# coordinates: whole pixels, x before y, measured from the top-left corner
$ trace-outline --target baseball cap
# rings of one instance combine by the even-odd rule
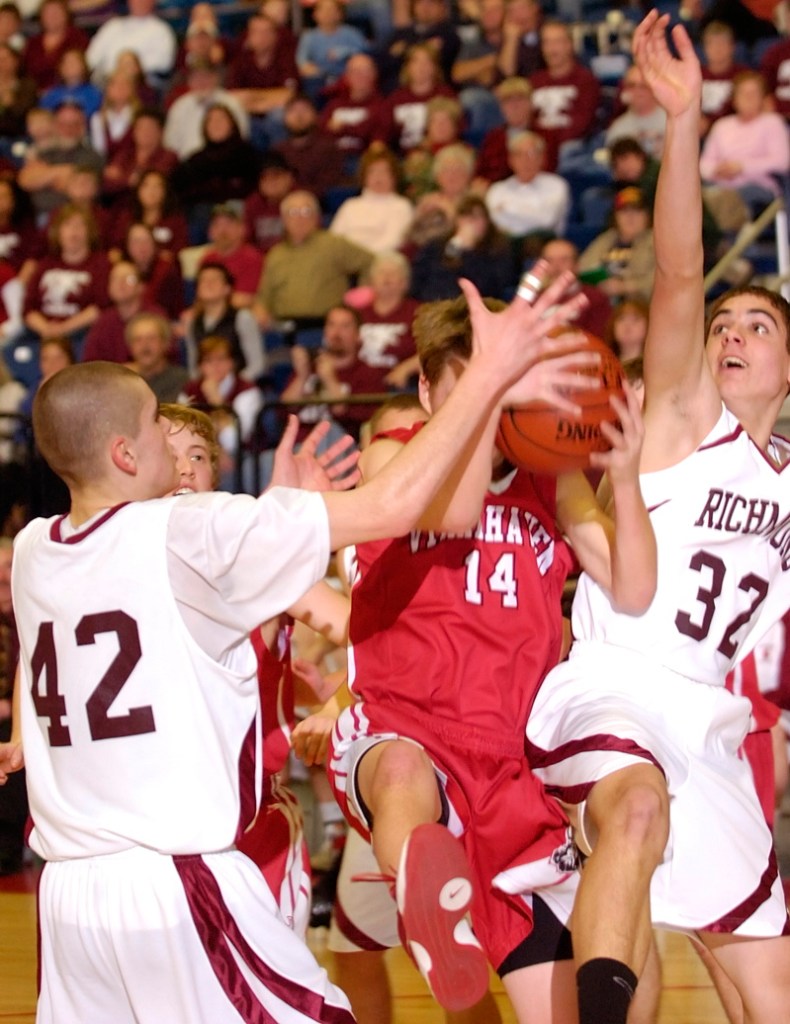
[[[238,200],[229,200],[216,205],[212,208],[211,217],[224,216],[238,220],[244,220],[244,205],[242,201]]]
[[[532,93],[532,86],[526,78],[515,76],[511,76],[503,80],[494,90],[497,99],[501,100],[513,97],[524,97],[529,98]]]
[[[190,38],[202,33],[210,36],[215,39],[218,34],[217,26],[211,22],[207,21],[201,21],[190,24],[186,32],[186,36]]]
[[[616,195],[614,201],[614,209],[619,210],[628,207],[632,207],[645,210],[648,208],[646,200],[642,190],[634,186],[630,186],[620,190]]]

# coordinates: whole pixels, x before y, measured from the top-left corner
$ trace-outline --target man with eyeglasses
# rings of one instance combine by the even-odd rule
[[[339,236],[332,234],[321,227],[321,213],[317,198],[310,192],[298,190],[288,194],[282,202],[281,208],[285,237],[271,249],[265,263],[254,301],[253,310],[262,328],[269,328],[276,322],[294,320],[298,328],[321,327],[328,310],[340,303],[355,277],[366,272],[373,258],[373,253]]]

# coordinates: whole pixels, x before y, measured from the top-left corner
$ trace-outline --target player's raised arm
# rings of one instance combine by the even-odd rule
[[[669,19],[653,11],[639,24],[634,37],[634,58],[652,92],[667,114],[667,127],[654,209],[654,235],[656,270],[644,364],[646,397],[645,414],[648,430],[642,467],[655,468],[669,456],[672,461],[689,453],[715,422],[721,404],[705,359],[701,181],[698,170],[701,74],[698,60],[684,27],[675,25],[670,35],[678,56],[671,52],[667,32]]]
[[[427,507],[433,503],[435,521],[442,521],[447,529],[465,529],[477,523],[491,472],[491,456],[501,401],[529,370],[545,358],[568,350],[567,340],[547,336],[556,327],[573,319],[581,307],[579,295],[566,302],[560,301],[572,280],[572,275],[563,275],[534,301],[519,293],[505,310],[496,314],[486,310],[473,287],[465,288],[472,321],[472,353],[449,396],[425,427],[363,487],[351,493],[327,493],[323,495],[329,512],[332,549],[363,541],[401,536],[418,523]],[[450,516],[462,479],[476,500],[464,500],[463,516]]]

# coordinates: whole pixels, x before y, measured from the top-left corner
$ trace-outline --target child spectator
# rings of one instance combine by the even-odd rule
[[[200,343],[207,337],[224,337],[229,343],[237,370],[245,380],[256,381],[265,371],[264,352],[260,330],[251,312],[247,309],[234,308],[232,301],[235,283],[228,269],[221,262],[202,265],[197,274],[195,303],[188,312],[185,339],[188,365],[193,372],[197,364],[197,355]]]
[[[54,112],[62,103],[69,101],[79,104],[88,118],[98,111],[102,102],[102,91],[90,82],[90,73],[83,50],[70,47],[64,51],[58,63],[56,80],[40,97],[39,104],[44,108]]]

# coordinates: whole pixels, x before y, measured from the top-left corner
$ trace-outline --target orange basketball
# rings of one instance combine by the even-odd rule
[[[622,384],[624,376],[621,364],[610,348],[600,339],[586,332],[585,346],[600,353],[601,359],[599,366],[580,371],[598,378],[599,387],[589,391],[580,391],[570,397],[583,411],[576,417],[542,402],[504,410],[500,421],[496,441],[499,449],[512,464],[534,472],[556,474],[589,467],[590,453],[608,451],[610,446],[600,430],[601,422],[617,423],[617,417],[609,401],[611,395],[624,396]]]

